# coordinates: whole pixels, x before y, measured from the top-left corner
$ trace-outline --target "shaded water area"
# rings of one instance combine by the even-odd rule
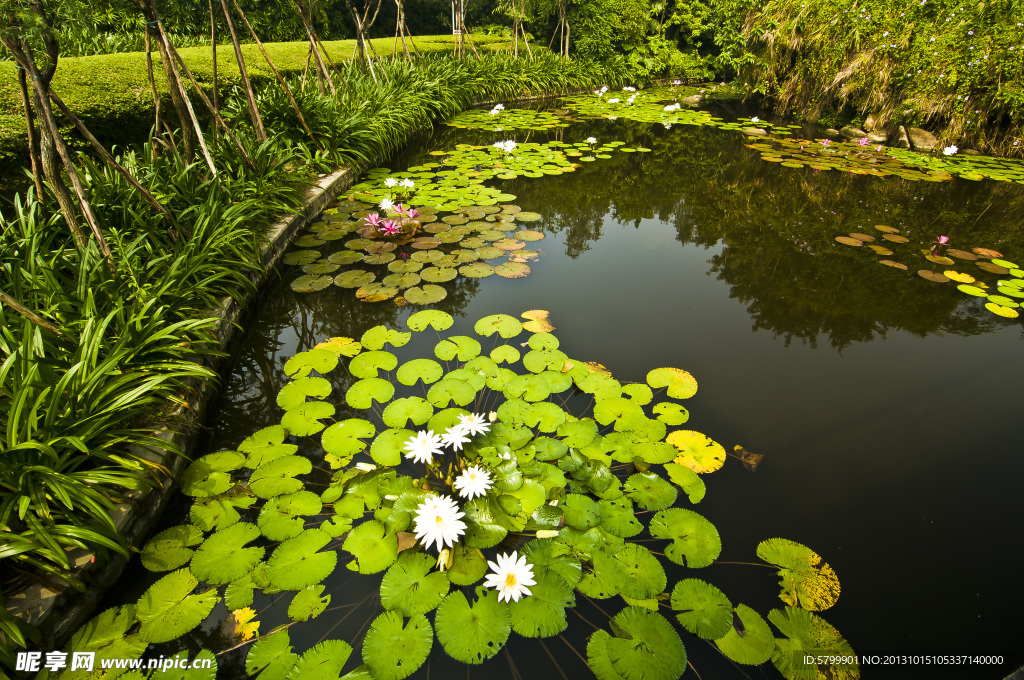
[[[687,424],[731,449],[737,443],[766,457],[755,473],[730,457],[723,469],[706,477],[708,496],[694,508],[718,526],[724,547],[719,562],[703,570],[669,569],[669,589],[680,577],[699,576],[763,614],[780,605],[775,569],[733,563],[754,561],[758,541],[778,535],[810,546],[835,568],[843,588],[838,604],[821,614],[862,654],[1002,654],[1003,666],[862,666],[863,678],[1002,678],[1023,662],[1016,605],[1024,600],[1019,489],[1024,472],[1019,423],[1024,359],[1021,321],[999,318],[951,284],[931,284],[913,272],[932,267],[918,251],[942,234],[957,248],[988,247],[1019,263],[1024,257],[1024,186],[992,181],[917,182],[767,164],[736,131],[601,120],[543,134],[577,142],[591,135],[651,148],[651,153],[618,154],[561,176],[496,182],[522,209],[543,215],[529,226],[545,233],[530,275],[521,279],[458,279],[445,285],[449,296],[435,306],[457,317],[451,332],[472,335],[473,322],[488,314],[547,309],[566,355],[603,364],[621,381],[642,381],[651,368],[673,365],[690,371],[700,383]],[[288,287],[302,269],[284,266],[249,317],[201,453],[234,448],[255,430],[281,421],[275,400],[287,358],[332,336],[357,337],[378,323],[398,327],[420,307],[358,301],[349,288],[300,295]],[[590,603],[580,597],[564,639],[529,640],[513,635],[505,653],[467,672],[470,678],[562,677],[590,677],[583,663],[588,635],[622,607],[618,599]],[[297,653],[327,637],[356,643],[380,608],[375,596],[381,576],[360,576],[340,567],[323,583],[334,598],[327,612],[290,630]],[[903,251],[909,272],[883,266],[869,249],[841,246],[833,238],[852,232],[871,232],[875,224],[891,225],[912,239]],[[772,666],[734,668],[709,644],[683,632],[689,660],[703,678],[780,677]],[[528,135],[439,130],[416,140],[388,166],[396,170],[422,161],[421,152]],[[211,620],[181,640],[159,646],[159,652],[225,648],[217,624],[227,613],[219,603]],[[264,633],[287,620],[288,596],[258,596],[254,605]],[[156,578],[136,563],[107,605],[134,601]],[[436,645],[415,678],[466,672]],[[221,678],[244,677],[246,645],[219,658]],[[422,357],[437,339],[420,333],[404,350]],[[181,496],[163,524],[171,527],[187,516],[189,500]],[[315,469],[309,483],[323,483],[329,476]],[[974,272],[972,263],[957,263],[956,270]]]

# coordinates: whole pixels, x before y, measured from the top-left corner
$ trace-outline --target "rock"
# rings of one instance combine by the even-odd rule
[[[877,132],[869,132],[867,135],[868,139],[873,143],[884,143],[888,138],[886,134]]]
[[[939,143],[938,139],[934,135],[927,131],[920,128],[910,127],[908,130],[909,138],[913,149],[918,150],[930,151],[937,147]]]
[[[749,127],[742,130],[745,133],[749,135],[759,136],[763,136],[767,135],[767,131],[762,128],[753,127]]]
[[[905,127],[901,125],[898,130],[898,137],[896,142],[896,146],[900,148],[910,149],[910,141],[906,131]]]
[[[876,118],[874,114],[870,114],[866,119],[864,123],[864,129],[870,132],[875,128],[877,123]]]
[[[841,135],[849,139],[860,139],[866,137],[867,133],[862,129],[849,125],[842,128],[839,132]]]
[[[825,134],[829,136],[837,136],[840,134],[839,131],[833,128],[828,128],[825,130]]]
[[[695,94],[683,98],[679,100],[682,104],[689,106],[697,106],[701,104],[703,100],[703,96],[699,94]]]

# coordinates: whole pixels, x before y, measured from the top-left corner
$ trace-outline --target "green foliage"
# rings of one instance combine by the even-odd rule
[[[768,3],[743,29],[748,53],[753,57],[739,72],[753,90],[777,97],[779,110],[803,112],[812,117],[851,106],[862,118],[874,113],[878,123],[925,124],[940,131],[941,143],[977,146],[1015,155],[1024,154],[1024,51],[1020,39],[1024,5],[1019,0],[965,5],[951,0],[935,0],[907,5],[875,1],[809,2],[781,0]]]

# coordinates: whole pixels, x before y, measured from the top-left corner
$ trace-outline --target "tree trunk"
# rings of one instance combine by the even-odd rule
[[[173,106],[175,110],[181,132],[185,156],[190,160],[196,156],[196,132],[189,128],[189,123],[193,122],[189,102],[183,92],[183,87],[173,61],[163,41],[160,37],[159,18],[154,7],[150,3],[143,0],[138,0],[137,6],[142,10],[146,20],[146,31],[148,36],[152,37],[151,31],[156,34],[156,43],[165,77],[168,83],[168,88]]]
[[[220,1],[232,41],[237,62],[239,67],[244,93],[258,141],[262,143],[267,141],[267,135],[256,104],[254,92],[251,85],[237,35],[227,2]]]
[[[232,0],[235,8],[265,60],[272,71],[276,79],[283,89],[301,125],[313,141],[316,141],[313,133],[308,126],[296,101],[287,83],[280,74],[255,32],[238,3],[237,0]]]
[[[213,5],[213,0],[208,0],[210,19],[211,51],[212,67],[212,85],[213,105],[214,109],[219,111],[218,72],[216,35],[215,16]],[[214,128],[214,142],[216,148],[218,131],[216,125]]]
[[[42,162],[38,145],[36,142],[35,121],[28,91],[25,68],[18,68],[19,90],[26,122],[27,142],[29,149],[31,169],[36,192],[37,199],[42,201],[44,195]]]
[[[323,94],[323,79],[326,79],[333,95],[337,94],[335,86],[317,48],[317,40],[311,23],[311,19],[307,18],[299,0],[293,0],[303,22],[311,48],[318,74],[318,81],[320,85],[321,94]]]

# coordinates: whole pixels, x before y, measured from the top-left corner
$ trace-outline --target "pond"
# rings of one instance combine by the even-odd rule
[[[821,613],[860,654],[1002,654],[1003,666],[862,667],[863,678],[1003,678],[1023,662],[1015,604],[1024,601],[1020,572],[1024,551],[1016,525],[1024,463],[1018,438],[1024,358],[1020,320],[993,314],[983,298],[918,276],[916,270],[965,272],[996,292],[1001,275],[979,268],[972,248],[993,249],[1007,261],[1024,259],[1024,187],[1014,181],[886,177],[765,161],[762,139],[731,129],[632,121],[619,117],[532,131],[436,130],[413,141],[377,178],[438,159],[427,152],[512,139],[518,142],[624,142],[572,172],[487,181],[541,218],[518,227],[540,232],[523,278],[457,276],[434,306],[358,300],[352,286],[299,294],[290,284],[304,274],[300,266],[284,266],[247,321],[202,453],[235,448],[256,430],[281,422],[276,400],[287,359],[331,337],[357,338],[379,323],[403,330],[409,314],[430,306],[456,317],[449,334],[473,335],[474,322],[488,315],[546,310],[563,352],[576,359],[598,362],[622,382],[642,381],[653,367],[680,367],[695,376],[700,388],[686,403],[692,427],[732,450],[736,444],[764,456],[754,472],[734,457],[706,479],[707,497],[692,508],[716,523],[723,545],[718,563],[701,570],[669,569],[668,590],[680,578],[698,575],[762,614],[781,606],[776,570],[752,565],[759,541],[780,536],[809,546],[836,570],[843,591],[836,605]],[[603,628],[623,602],[581,599],[562,639],[530,640],[513,635],[502,654],[467,673],[470,678],[591,677],[583,662],[592,622]],[[356,643],[379,612],[379,576],[357,575],[339,567],[323,583],[333,599],[320,617],[290,629],[296,653],[330,637]],[[735,667],[709,643],[683,631],[689,661],[702,678],[780,677],[770,662],[761,667]],[[228,611],[219,603],[209,621],[183,638],[156,647],[160,654],[232,647],[218,626]],[[289,597],[257,595],[254,605],[262,633],[288,621]],[[107,606],[134,601],[158,578],[136,564]],[[463,672],[436,644],[415,678]],[[246,644],[219,657],[219,678],[245,677]],[[924,259],[939,235],[964,256],[950,266]],[[437,337],[416,333],[400,357],[429,355]],[[181,496],[163,526],[186,522],[191,499]],[[751,115],[732,104],[715,111],[726,119]],[[346,250],[340,239],[316,246],[324,255]],[[328,483],[330,474],[315,466],[309,485]],[[354,266],[388,275],[384,265],[343,265],[332,277]],[[853,233],[867,246],[844,245],[834,239]],[[779,127],[810,141],[821,132]],[[883,239],[886,233],[906,235],[908,243]],[[889,256],[909,270],[878,264]]]

